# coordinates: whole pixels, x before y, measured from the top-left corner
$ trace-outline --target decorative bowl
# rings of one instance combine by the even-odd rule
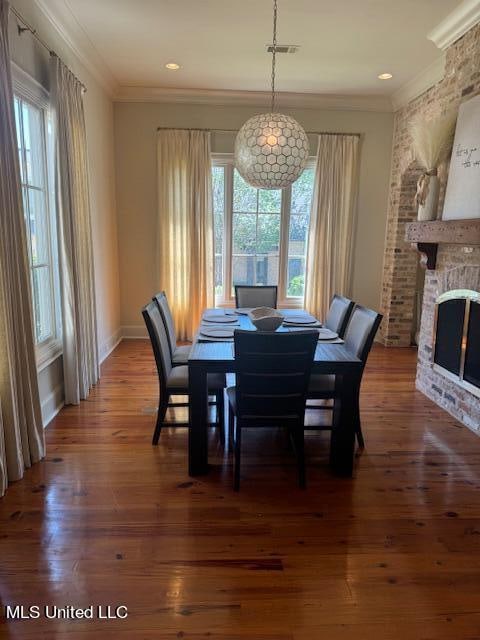
[[[249,311],[248,316],[255,327],[261,331],[274,332],[280,327],[285,317],[275,309],[267,307],[258,307]]]

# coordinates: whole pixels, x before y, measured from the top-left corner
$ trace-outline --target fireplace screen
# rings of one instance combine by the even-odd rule
[[[480,293],[468,290],[454,290],[443,294],[437,299],[435,329],[434,368],[463,386],[475,394],[480,396]]]

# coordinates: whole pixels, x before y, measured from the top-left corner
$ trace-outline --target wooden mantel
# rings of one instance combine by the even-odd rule
[[[458,244],[467,246],[480,245],[480,219],[465,219],[463,220],[449,220],[419,221],[408,223],[406,227],[405,240],[415,245],[418,251],[422,254],[421,263],[424,268],[431,269],[435,269],[437,252],[439,244]]]

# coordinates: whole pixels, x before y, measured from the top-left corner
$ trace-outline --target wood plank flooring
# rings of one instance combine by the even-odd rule
[[[158,384],[148,341],[124,341],[104,363],[102,380],[85,403],[64,409],[47,429],[48,454],[45,460],[28,471],[22,481],[12,485],[0,505],[0,592],[3,605],[127,605],[129,617],[124,620],[0,620],[0,637],[23,640],[74,638],[115,639],[314,640],[468,640],[480,639],[480,440],[414,389],[415,351],[375,347],[367,369],[362,395],[362,413],[367,449],[357,460],[354,480],[332,477],[327,465],[328,432],[307,436],[307,491],[297,489],[295,462],[282,433],[269,431],[245,434],[241,491],[233,493],[231,456],[223,453],[214,430],[210,436],[210,451],[214,466],[209,476],[192,480],[187,473],[186,429],[165,429],[157,449],[150,446]]]

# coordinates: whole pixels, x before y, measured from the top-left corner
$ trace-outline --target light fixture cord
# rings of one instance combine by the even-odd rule
[[[275,73],[276,59],[277,37],[277,0],[273,0],[273,31],[272,62],[271,85],[271,111],[273,114],[275,107]]]

